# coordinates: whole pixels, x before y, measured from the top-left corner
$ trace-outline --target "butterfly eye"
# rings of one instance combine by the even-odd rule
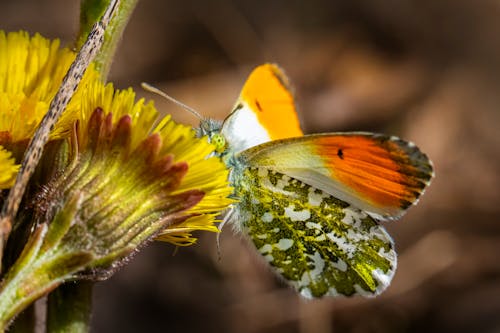
[[[226,148],[226,141],[224,137],[220,134],[214,134],[211,138],[211,142],[215,147],[216,152],[219,153],[223,153]]]

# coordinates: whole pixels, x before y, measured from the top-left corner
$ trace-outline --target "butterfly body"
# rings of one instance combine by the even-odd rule
[[[389,285],[396,268],[396,254],[392,239],[377,220],[392,220],[401,217],[409,206],[415,203],[429,183],[433,173],[430,160],[414,145],[394,137],[362,132],[303,135],[301,130],[287,79],[276,65],[265,64],[254,70],[247,81],[232,112],[223,123],[210,126],[202,123],[211,141],[216,143],[217,151],[231,170],[230,179],[236,199],[230,221],[239,230],[248,237],[262,256],[280,276],[306,298],[357,294],[367,296],[379,294]]]

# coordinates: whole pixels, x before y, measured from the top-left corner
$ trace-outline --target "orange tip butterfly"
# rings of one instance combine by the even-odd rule
[[[279,67],[273,64],[265,64],[254,69],[246,82],[232,111],[223,122],[206,119],[201,121],[200,133],[207,136],[216,147],[216,151],[231,169],[230,177],[236,202],[225,219],[251,240],[257,250],[282,278],[306,298],[316,298],[324,296],[353,295],[373,296],[382,292],[390,284],[396,268],[397,258],[392,239],[380,224],[379,220],[394,220],[400,218],[411,205],[416,203],[433,177],[432,162],[414,144],[392,136],[363,132],[330,133],[303,135],[287,78]]]

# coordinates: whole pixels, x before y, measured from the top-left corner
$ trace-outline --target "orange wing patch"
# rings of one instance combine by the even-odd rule
[[[433,176],[432,162],[415,145],[397,138],[371,133],[354,132],[350,133],[331,133],[317,134],[268,142],[244,151],[239,157],[243,164],[265,168],[279,172],[325,192],[358,208],[367,212],[377,219],[392,219],[401,217],[410,205],[416,203]]]
[[[428,184],[432,176],[432,168],[427,157],[423,154],[413,145],[396,138],[381,137],[371,137],[363,135],[356,136],[350,135],[345,135],[319,137],[316,145],[317,153],[323,158],[332,174],[331,176],[351,188],[371,202],[374,206],[383,207],[398,207],[405,209],[415,202]]]
[[[288,80],[282,70],[277,66],[273,64],[265,64],[258,67],[251,73],[242,90],[240,96],[240,102],[245,102],[256,116],[261,125],[265,128],[272,140],[301,136],[303,135],[297,115],[293,96],[290,90]]]

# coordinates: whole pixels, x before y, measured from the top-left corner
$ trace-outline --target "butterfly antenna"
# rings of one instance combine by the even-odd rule
[[[141,87],[147,91],[154,93],[172,102],[177,105],[196,116],[198,118],[202,121],[205,119],[201,116],[201,114],[192,108],[181,102],[170,96],[164,92],[153,86],[147,83],[143,82],[142,81],[141,86]]]

